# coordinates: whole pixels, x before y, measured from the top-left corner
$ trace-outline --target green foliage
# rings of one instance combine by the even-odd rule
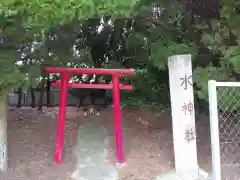
[[[207,67],[202,68],[198,67],[194,72],[194,79],[197,85],[198,89],[197,93],[199,97],[207,101],[208,97],[207,92],[207,84],[208,80],[213,79],[217,81],[236,81],[237,79],[236,74],[239,74],[240,69],[239,38],[239,25],[240,21],[239,10],[240,1],[229,0],[229,1],[222,1],[222,7],[220,10],[220,18],[205,21],[202,23],[198,24],[197,29],[202,30],[202,35],[201,42],[214,54],[218,54],[218,63],[214,68],[212,64]],[[226,111],[232,112],[240,107],[240,104],[238,100],[240,98],[238,89],[233,87],[228,93],[224,87],[219,87],[218,92],[219,99],[219,103],[221,110]]]
[[[148,66],[144,69],[142,69],[136,70],[134,77],[129,80],[129,79],[122,82],[126,82],[123,84],[132,84],[135,90],[131,91],[125,91],[121,92],[121,98],[122,106],[127,107],[141,108],[148,109],[156,111],[161,111],[161,112],[169,108],[170,106],[168,82],[168,76],[166,76],[167,71],[163,72],[159,71],[159,69]]]
[[[4,68],[11,69],[12,74],[8,74],[5,70],[1,77],[2,81],[2,89],[11,90],[20,86],[28,87],[30,86],[34,87],[38,85],[37,79],[41,76],[41,71],[44,66],[65,66],[70,62],[74,62],[81,65],[83,61],[86,64],[92,65],[92,63],[88,56],[89,52],[86,51],[86,47],[78,51],[80,51],[78,56],[73,57],[72,47],[76,39],[73,26],[71,26],[74,22],[79,24],[79,20],[86,20],[95,17],[101,17],[107,15],[112,17],[112,18],[128,16],[132,10],[136,2],[133,0],[109,1],[87,0],[54,0],[50,1],[46,0],[31,0],[27,1],[23,0],[11,0],[9,1],[3,0],[0,5],[0,16],[1,20],[0,27],[0,38],[4,40],[1,44],[0,50],[4,55]],[[20,58],[23,46],[34,43],[34,41],[42,44],[42,47],[32,52],[28,49],[27,56],[23,59],[23,65],[18,67],[15,64]],[[65,27],[69,24],[72,30],[69,30]],[[57,40],[53,38],[49,39],[50,35],[51,37],[58,36]],[[16,54],[18,52],[16,56],[12,57],[12,54]],[[9,79],[13,77],[13,81]],[[49,53],[53,54],[50,57]]]
[[[195,54],[196,50],[196,48],[193,43],[182,42],[178,42],[173,40],[169,40],[169,41],[163,44],[162,43],[160,39],[159,41],[158,41],[152,45],[151,51],[151,58],[156,66],[160,68],[158,69],[162,69],[166,67],[167,63],[168,57],[175,55],[182,54]]]
[[[193,75],[193,79],[198,87],[196,91],[199,98],[206,101],[208,100],[208,83],[206,83],[210,80],[215,80],[221,82],[227,82],[225,81],[235,82],[236,80],[233,75],[233,69],[230,67],[226,65],[222,64],[221,66],[217,68],[217,67],[210,66],[203,68],[199,67],[195,69]],[[239,109],[240,107],[239,98],[240,100],[240,93],[239,88],[233,87],[217,87],[217,90],[218,102],[220,110],[228,112],[233,112]]]
[[[121,102],[121,106],[124,108],[129,108],[127,107],[134,108],[146,109],[156,112],[164,112],[169,109],[169,105],[168,107],[163,104],[157,103],[159,102],[149,101],[148,99],[144,99],[143,96],[144,95],[139,95],[137,98],[137,96],[133,96],[127,99],[123,99]]]
[[[0,45],[0,81],[1,91],[8,91],[19,86],[29,87],[38,85],[38,79],[44,66],[82,67],[86,65],[109,68],[133,68],[137,71],[133,78],[123,79],[123,83],[131,83],[136,88],[131,92],[122,92],[123,106],[145,107],[158,107],[163,108],[169,106],[169,94],[167,64],[167,60],[169,56],[180,54],[191,54],[195,57],[193,77],[196,87],[197,96],[204,101],[208,101],[208,94],[207,83],[210,78],[220,81],[236,81],[240,70],[239,27],[240,29],[239,1],[231,0],[223,1],[219,10],[218,5],[200,1],[195,5],[190,2],[173,0],[149,1],[143,0],[139,1],[133,0],[51,0],[3,0],[0,5],[0,36],[4,41]],[[222,95],[222,100],[230,99],[230,107],[237,103],[238,108],[240,104],[235,101],[234,96],[239,97],[235,93]],[[29,48],[25,48],[26,57],[21,58],[20,54],[26,46],[30,46],[34,42],[42,45],[33,51]],[[15,66],[16,62],[22,58],[23,66]],[[101,24],[103,28],[101,32],[96,31]],[[99,17],[104,17],[102,23]],[[112,25],[108,22],[111,17]],[[228,108],[222,106],[223,110]],[[217,11],[212,13],[213,9]]]
[[[29,1],[21,0],[3,0],[0,5],[0,12],[7,18],[13,15],[21,15],[24,20],[23,22],[25,27],[27,28],[39,30],[48,29],[52,27],[70,22],[76,18],[80,20],[85,20],[91,18],[95,16],[100,17],[98,16],[109,15],[114,17],[122,16],[126,16],[130,13],[136,2],[135,0],[106,0],[102,1],[96,0],[27,0]]]
[[[223,1],[223,4],[221,10],[221,18],[225,20],[226,20],[227,25],[232,29],[235,35],[239,35],[239,25],[240,21],[239,12],[240,3],[239,0],[230,0],[226,1]]]
[[[10,51],[9,50],[7,54],[6,51],[2,52],[0,50],[0,92],[4,92],[5,93],[10,91],[11,92],[16,86],[20,86],[23,83],[24,79],[24,75],[19,72],[14,63],[13,58],[15,57],[13,54],[11,58],[11,53],[14,54],[15,54],[14,52]]]
[[[231,69],[230,69],[226,66],[222,66],[218,68],[217,67],[209,66],[208,67],[202,68],[203,67],[198,67],[194,70],[193,75],[193,79],[196,84],[198,88],[200,88],[197,92],[199,98],[207,100],[208,98],[208,80],[225,81],[229,81],[234,80],[231,76],[232,74]]]

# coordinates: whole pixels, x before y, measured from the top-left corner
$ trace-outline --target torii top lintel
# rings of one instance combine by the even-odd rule
[[[53,67],[47,67],[43,69],[46,71],[44,72],[51,73],[56,73],[72,75],[87,74],[105,75],[121,75],[132,76],[134,72],[134,70],[130,69],[111,69],[93,68],[71,68]]]

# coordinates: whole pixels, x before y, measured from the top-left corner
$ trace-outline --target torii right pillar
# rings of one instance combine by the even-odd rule
[[[169,77],[170,88],[171,104],[171,110],[173,133],[173,138],[175,161],[175,171],[166,174],[162,174],[156,178],[158,180],[204,180],[209,179],[208,174],[202,170],[199,169],[197,157],[196,137],[195,118],[194,101],[192,81],[192,66],[191,55],[176,55],[168,58]]]

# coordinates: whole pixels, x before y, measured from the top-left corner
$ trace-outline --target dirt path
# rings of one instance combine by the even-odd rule
[[[53,156],[56,132],[57,116],[58,111],[57,108],[49,109],[40,115],[36,110],[26,108],[16,109],[14,108],[9,111],[8,131],[9,153],[9,169],[7,174],[0,174],[0,180],[66,180],[70,179],[71,174],[75,169],[74,145],[76,144],[77,132],[80,126],[84,125],[89,119],[83,116],[81,112],[75,108],[68,108],[65,136],[65,148],[62,165],[53,166]],[[167,171],[173,167],[173,149],[171,131],[171,121],[169,115],[161,116],[155,116],[151,113],[144,111],[131,109],[127,109],[122,111],[124,143],[125,153],[127,166],[121,170],[119,180],[154,180],[157,174]],[[113,112],[111,107],[103,111],[99,119],[103,123],[109,134],[110,144],[109,158],[114,165],[115,163],[115,141],[113,127]],[[200,157],[207,157],[209,150],[206,142],[203,137],[200,143]],[[208,168],[209,160],[205,158],[200,158],[200,165]]]

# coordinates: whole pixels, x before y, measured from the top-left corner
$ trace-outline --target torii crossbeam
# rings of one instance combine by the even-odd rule
[[[62,159],[63,148],[64,138],[64,132],[66,112],[68,88],[83,88],[106,89],[112,89],[113,91],[114,118],[114,122],[116,142],[116,154],[118,163],[124,163],[124,158],[122,138],[121,118],[120,97],[120,90],[131,90],[134,88],[129,85],[120,85],[120,76],[124,75],[127,76],[132,76],[134,72],[133,70],[119,69],[110,69],[88,68],[66,68],[52,67],[48,67],[44,69],[46,73],[51,73],[60,74],[61,78],[60,82],[52,83],[52,86],[59,87],[60,85],[60,103],[58,121],[57,133],[56,142],[56,147],[54,155],[54,164],[59,164]],[[82,75],[80,74],[97,75],[112,75],[112,84],[76,84],[68,82],[70,77],[76,75]]]

